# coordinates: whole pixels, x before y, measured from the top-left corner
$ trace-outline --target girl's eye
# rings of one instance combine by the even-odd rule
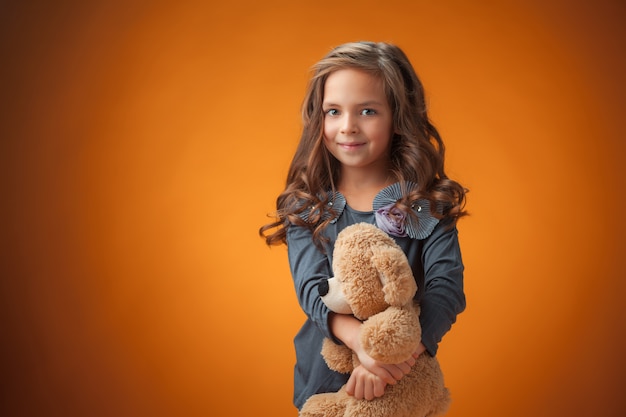
[[[371,109],[364,109],[361,111],[361,115],[367,116],[370,115],[375,115],[376,113],[376,111]]]
[[[330,116],[335,116],[339,114],[339,111],[336,109],[330,109],[325,112],[325,113]]]

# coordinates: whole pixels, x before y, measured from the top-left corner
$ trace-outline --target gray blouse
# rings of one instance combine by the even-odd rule
[[[402,195],[398,183],[381,190],[374,200],[372,211],[364,212],[355,210],[348,206],[344,197],[336,191],[329,203],[338,215],[326,228],[323,233],[329,240],[323,253],[312,241],[312,235],[308,228],[290,225],[287,231],[288,256],[298,300],[308,318],[294,339],[297,360],[294,375],[294,404],[300,409],[307,398],[316,393],[337,391],[348,380],[348,375],[336,373],[328,368],[320,353],[323,338],[328,337],[340,343],[331,333],[328,322],[329,310],[318,295],[317,284],[321,279],[332,277],[332,253],[337,234],[347,226],[361,222],[375,224],[390,234],[405,253],[411,265],[418,289],[415,299],[421,306],[422,343],[426,346],[428,353],[434,356],[442,338],[456,320],[456,316],[465,309],[465,297],[463,289],[463,266],[456,227],[431,215],[427,200],[418,200],[412,207],[418,217],[416,222],[406,215],[399,224],[389,224],[388,220],[399,217],[385,215]]]

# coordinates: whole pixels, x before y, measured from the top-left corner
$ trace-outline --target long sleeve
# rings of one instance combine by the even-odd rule
[[[302,227],[291,225],[287,232],[288,257],[297,297],[300,305],[307,317],[306,321],[294,339],[297,361],[294,370],[294,403],[299,410],[310,395],[322,392],[334,392],[347,382],[348,375],[339,373],[329,369],[321,354],[322,344],[324,337],[330,338],[339,344],[341,342],[332,335],[328,322],[330,310],[325,305],[319,296],[317,287],[320,279],[332,277],[331,264],[332,244],[327,245],[330,255],[326,255],[314,245],[310,231]]]
[[[422,341],[431,355],[436,355],[438,344],[451,327],[455,323],[457,315],[465,309],[466,303],[463,281],[463,274],[464,270],[456,227],[450,227],[443,222],[438,225],[430,236],[423,241],[422,256],[424,271],[424,292],[420,303],[421,307]]]
[[[324,336],[335,339],[330,330],[328,323],[328,318],[330,311],[322,301],[318,294],[317,286],[320,280],[332,277],[331,263],[330,258],[319,249],[313,242],[311,233],[307,228],[291,225],[288,230],[287,235],[288,257],[297,297],[302,310],[321,332]]]

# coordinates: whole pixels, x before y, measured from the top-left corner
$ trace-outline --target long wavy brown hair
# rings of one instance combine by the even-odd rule
[[[464,209],[466,190],[457,182],[448,178],[444,170],[445,147],[440,135],[428,118],[423,86],[405,53],[398,47],[389,43],[356,42],[341,45],[333,49],[312,68],[313,74],[308,84],[302,107],[303,128],[300,141],[290,166],[284,191],[277,198],[274,221],[261,227],[259,232],[268,245],[286,243],[287,228],[292,224],[308,227],[312,232],[314,242],[319,246],[324,239],[321,233],[328,224],[337,214],[328,203],[334,194],[340,173],[340,164],[328,151],[323,142],[324,114],[322,108],[324,85],[329,75],[335,71],[348,68],[364,71],[382,79],[386,96],[392,110],[394,134],[390,152],[391,172],[404,191],[396,206],[411,215],[415,215],[409,206],[418,199],[429,199],[432,214],[442,219],[449,218],[452,224],[466,213]],[[418,187],[411,190],[406,186],[407,182],[414,182]]]

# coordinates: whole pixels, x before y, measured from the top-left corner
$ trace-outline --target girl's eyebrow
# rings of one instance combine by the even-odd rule
[[[359,106],[363,106],[362,107],[375,105],[376,106],[383,106],[384,104],[384,103],[374,100],[372,101],[367,101],[359,104]]]
[[[356,107],[360,107],[373,106],[371,105],[378,106],[383,106],[384,104],[378,101],[374,100],[372,101],[367,101],[360,103],[355,104]],[[342,106],[340,105],[332,102],[328,102],[324,101],[322,104],[323,106],[340,107]]]

